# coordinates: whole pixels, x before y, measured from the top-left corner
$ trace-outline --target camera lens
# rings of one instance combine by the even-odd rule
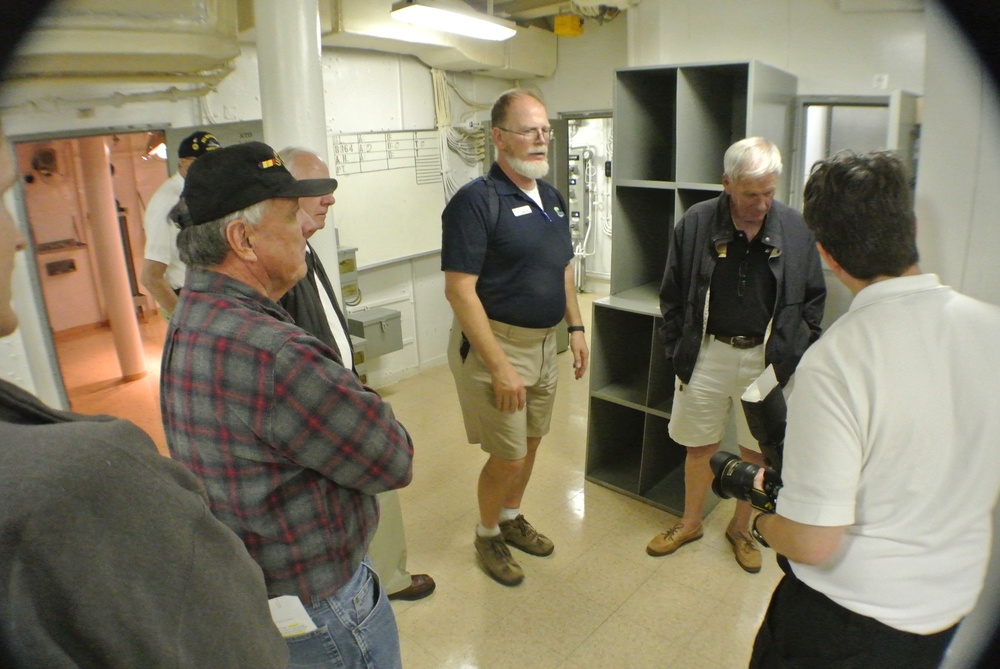
[[[715,476],[712,485],[713,492],[721,498],[727,499],[732,498],[743,500],[749,499],[757,472],[760,468],[756,465],[742,460],[738,456],[721,451],[711,457],[710,465]]]

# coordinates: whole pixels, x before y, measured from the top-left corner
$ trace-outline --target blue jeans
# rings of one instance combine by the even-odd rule
[[[400,645],[396,623],[387,594],[380,585],[379,579],[367,556],[347,583],[331,596],[305,607],[318,629],[308,634],[286,639],[290,654],[289,669],[316,669],[332,667],[340,668],[401,669]]]

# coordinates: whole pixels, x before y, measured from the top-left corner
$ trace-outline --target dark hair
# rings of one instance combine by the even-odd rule
[[[803,217],[818,241],[845,271],[856,279],[870,280],[880,276],[899,276],[919,260],[916,242],[916,222],[910,178],[901,160],[892,152],[878,152],[860,155],[844,150],[831,158],[815,163],[804,190]]]
[[[501,93],[495,101],[491,111],[491,123],[493,127],[497,127],[505,125],[508,111],[510,107],[516,99],[523,97],[529,97],[534,99],[544,106],[544,103],[539,95],[527,89],[521,88],[514,88]]]

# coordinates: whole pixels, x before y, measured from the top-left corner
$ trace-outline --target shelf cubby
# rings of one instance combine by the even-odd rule
[[[628,117],[632,126],[620,141],[616,136],[614,150],[616,170],[621,169],[620,178],[659,181],[673,181],[675,165],[675,121],[677,74],[675,70],[659,68],[639,69],[633,71],[620,71],[615,88],[615,108]]]
[[[611,292],[616,293],[652,282],[658,282],[662,277],[666,256],[674,223],[676,191],[671,188],[639,188],[628,186],[615,186],[612,210],[613,220],[621,225],[621,232],[613,231]]]
[[[785,157],[790,157],[792,117],[797,84],[793,75],[755,61],[627,68],[616,72],[611,295],[593,303],[590,409],[585,478],[678,515],[683,512],[685,448],[670,440],[669,433],[675,374],[664,354],[658,294],[675,223],[694,204],[719,196],[722,191],[723,156],[730,145],[743,137],[761,135],[775,142]],[[732,420],[721,443],[724,450],[738,451]],[[710,491],[706,499],[705,514],[719,501]]]

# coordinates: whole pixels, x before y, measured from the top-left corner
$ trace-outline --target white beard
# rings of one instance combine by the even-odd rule
[[[519,174],[531,179],[540,179],[547,175],[549,169],[549,165],[547,159],[542,161],[533,161],[523,160],[508,156],[508,160],[512,168]]]

